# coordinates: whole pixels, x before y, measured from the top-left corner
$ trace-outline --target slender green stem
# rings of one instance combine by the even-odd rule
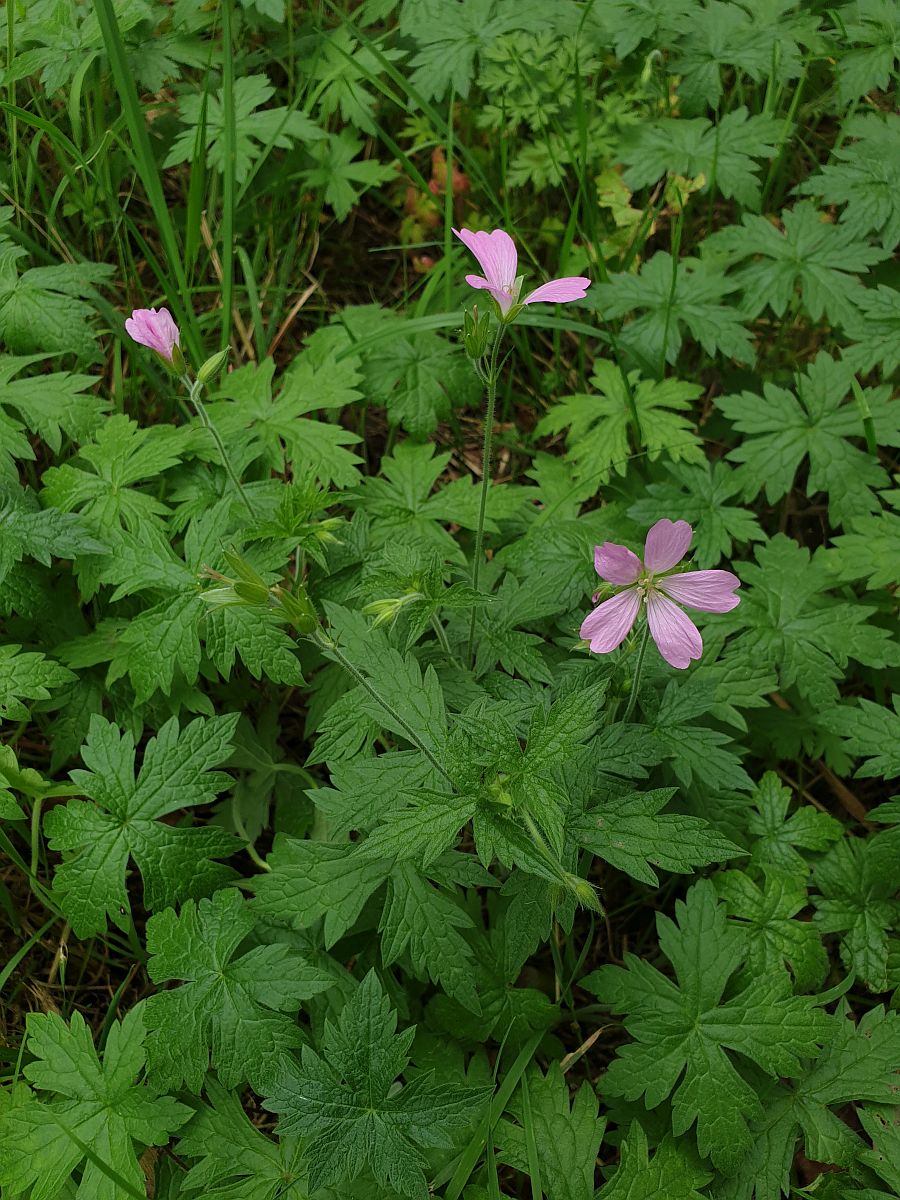
[[[451,662],[457,662],[449,642],[446,631],[436,613],[433,613],[431,617],[431,623],[440,644],[446,655]]]
[[[680,248],[684,218],[684,206],[675,219],[672,235],[671,251],[672,267],[670,285],[665,314],[665,322],[663,334],[660,367],[660,378],[665,378],[666,359],[672,311],[674,306],[677,287]]]
[[[19,209],[19,171],[17,138],[18,140],[18,127],[16,115],[13,110],[16,104],[16,87],[12,69],[15,56],[15,2],[7,4],[7,59],[6,66],[9,78],[7,85],[7,100],[10,107],[7,111],[7,123],[9,143],[9,158],[12,181],[12,190],[14,201],[14,211],[17,224],[21,224]]]
[[[37,877],[39,864],[42,796],[38,795],[34,797],[31,816],[31,850],[30,869],[32,877]]]
[[[231,328],[234,280],[234,240],[236,161],[236,120],[234,90],[234,50],[232,30],[232,0],[223,0],[221,7],[223,48],[222,69],[223,152],[224,156],[222,194],[221,258],[222,268],[222,321],[219,347],[224,350],[229,346]]]
[[[427,747],[401,714],[383,697],[375,686],[352,662],[344,653],[333,639],[329,638],[322,630],[317,630],[312,636],[312,640],[335,659],[355,680],[384,710],[397,724],[412,744],[423,753],[432,765],[455,790],[456,786],[452,778],[431,750]]]
[[[498,377],[497,362],[499,348],[505,326],[500,324],[491,351],[489,365],[486,375],[486,388],[487,396],[482,461],[482,479],[478,521],[476,529],[472,575],[472,588],[477,591],[483,550],[483,532],[488,494],[491,484],[491,462],[493,427]],[[471,617],[466,654],[466,660],[471,668],[474,664],[473,652],[476,618],[476,610],[473,606]]]
[[[232,465],[221,437],[215,425],[209,417],[200,397],[202,385],[199,380],[192,381],[186,376],[182,378],[189,391],[189,399],[201,423],[210,433],[215,443],[228,476],[232,484],[240,496],[251,517],[256,518],[256,512],[243,487]]]
[[[649,622],[645,621],[644,627],[638,652],[638,656],[635,666],[631,691],[628,703],[622,718],[623,722],[629,722],[636,703],[642,672],[645,654],[650,634]]]
[[[260,856],[256,850],[249,836],[240,813],[238,797],[234,794],[232,798],[231,809],[232,820],[236,831],[239,837],[244,844],[244,848],[251,860],[263,871],[270,872],[272,868]]]
[[[873,416],[867,399],[858,381],[855,376],[851,378],[851,387],[862,421],[868,452],[874,458],[878,461],[878,445]]]

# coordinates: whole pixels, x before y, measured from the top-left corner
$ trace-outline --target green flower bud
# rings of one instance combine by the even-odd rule
[[[318,628],[319,620],[318,615],[304,585],[298,583],[296,590],[292,593],[279,586],[272,588],[271,593],[287,618],[297,631],[302,634],[310,634]]]
[[[228,348],[218,352],[209,357],[201,366],[197,373],[197,378],[200,383],[206,385],[218,374],[227,361],[229,353]]]
[[[500,773],[488,786],[487,790],[489,794],[489,798],[491,802],[499,806],[506,807],[512,807],[513,803],[513,796],[506,786],[508,778],[506,774]]]
[[[491,336],[491,314],[489,310],[479,314],[477,304],[470,313],[467,309],[464,313],[463,341],[465,350],[468,357],[476,360],[484,357],[487,351]]]
[[[581,906],[595,912],[603,912],[602,907],[598,899],[594,886],[587,880],[575,874],[565,872],[565,884],[576,900]]]
[[[420,591],[409,590],[401,596],[380,599],[373,601],[363,607],[362,612],[367,615],[374,615],[376,619],[373,623],[374,628],[386,622],[396,620],[403,608],[417,601],[425,598]]]

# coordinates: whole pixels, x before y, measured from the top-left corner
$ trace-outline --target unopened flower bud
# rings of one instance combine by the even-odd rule
[[[487,352],[491,336],[491,315],[489,311],[478,312],[478,306],[474,305],[472,311],[465,310],[464,315],[463,341],[466,353],[469,358],[476,360],[483,358]]]
[[[508,776],[500,772],[496,777],[488,786],[488,790],[490,801],[498,806],[507,807],[512,807],[513,803],[513,797],[507,786]]]
[[[408,605],[424,598],[421,592],[411,590],[400,596],[380,599],[371,602],[363,607],[362,612],[367,615],[375,615],[373,627],[396,620],[402,610]]]
[[[174,374],[181,375],[185,370],[185,361],[179,345],[180,332],[168,309],[164,308],[136,309],[125,322],[125,330],[133,340],[153,351],[165,368]]]
[[[309,634],[318,628],[319,622],[318,615],[304,585],[298,583],[294,592],[290,592],[279,586],[273,587],[270,592],[287,618],[297,631],[302,634]]]
[[[567,888],[581,906],[595,912],[602,912],[602,908],[593,885],[587,880],[573,873],[566,872],[564,877]]]
[[[197,378],[200,383],[206,385],[218,374],[227,361],[229,352],[226,348],[211,356],[202,364],[197,373]]]
[[[316,523],[313,527],[312,532],[317,539],[324,544],[342,544],[332,531],[340,527],[343,523],[342,519],[337,517],[332,517]]]

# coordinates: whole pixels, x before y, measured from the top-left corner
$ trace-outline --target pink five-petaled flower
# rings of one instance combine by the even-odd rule
[[[496,301],[504,318],[514,305],[542,302],[567,302],[583,298],[590,283],[587,277],[566,277],[552,280],[538,287],[523,300],[519,300],[523,277],[517,275],[517,252],[514,241],[504,230],[498,229],[489,232],[475,232],[465,229],[459,230],[453,229],[454,233],[475,256],[485,275],[466,275],[466,282],[476,289],[487,289]]]
[[[135,309],[125,323],[125,329],[132,339],[156,352],[168,362],[172,362],[174,347],[180,344],[180,332],[168,309],[164,307],[159,309]]]
[[[609,542],[595,548],[595,565],[598,575],[614,585],[627,585],[624,590],[598,605],[582,624],[580,635],[595,653],[609,653],[620,645],[633,627],[641,608],[645,606],[650,632],[663,658],[674,668],[685,668],[702,654],[702,639],[695,625],[677,604],[683,604],[701,611],[717,613],[728,612],[740,602],[734,590],[741,584],[737,576],[725,570],[701,570],[670,574],[687,552],[694,532],[687,522],[662,519],[649,530],[645,542],[643,562],[625,546]]]

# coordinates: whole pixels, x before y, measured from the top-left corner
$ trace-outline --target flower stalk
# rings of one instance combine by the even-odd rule
[[[485,422],[482,455],[482,477],[478,519],[476,528],[472,574],[472,588],[477,591],[483,554],[483,540],[487,501],[491,482],[492,441],[499,369],[498,364],[498,352],[504,329],[502,322],[498,327],[492,345],[488,367],[483,376],[486,389],[486,401]],[[471,668],[475,665],[473,652],[476,618],[476,608],[472,608],[466,654],[466,660]]]
[[[629,699],[622,719],[624,723],[629,721],[634,710],[639,690],[646,651],[650,635],[650,628],[649,621],[645,621],[638,651]]]
[[[210,418],[202,401],[201,394],[204,384],[200,377],[192,381],[186,372],[181,378],[189,393],[189,401],[201,423],[212,436],[227,474],[232,485],[236,490],[252,518],[256,518],[256,512],[240,481],[232,465],[223,441],[214,423]]]

